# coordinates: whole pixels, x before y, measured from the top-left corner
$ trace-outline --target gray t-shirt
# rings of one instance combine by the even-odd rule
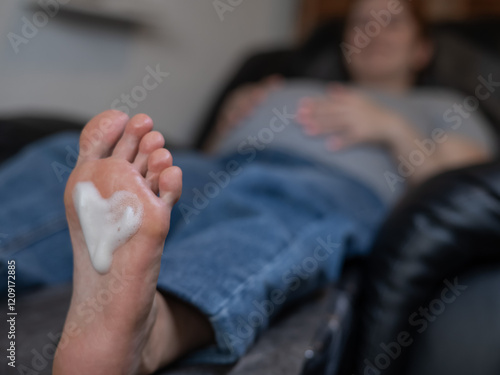
[[[433,151],[433,144],[437,147],[451,134],[461,135],[477,143],[492,154],[497,151],[495,137],[486,121],[478,111],[466,111],[472,107],[464,107],[460,110],[456,105],[464,105],[464,98],[452,92],[439,89],[416,89],[407,94],[395,96],[373,90],[363,90],[372,100],[406,118],[416,129],[421,136],[415,144],[415,151],[412,159],[396,160],[384,146],[370,144],[357,145],[341,151],[333,152],[327,149],[325,138],[305,135],[302,127],[295,120],[298,103],[303,97],[318,97],[325,94],[326,84],[312,81],[291,81],[275,91],[246,119],[221,141],[217,150],[220,155],[236,151],[242,154],[250,154],[262,149],[280,150],[345,171],[369,187],[388,204],[394,203],[404,191],[411,168],[418,168],[421,159]]]

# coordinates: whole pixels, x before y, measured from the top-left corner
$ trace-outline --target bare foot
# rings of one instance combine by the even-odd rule
[[[65,191],[65,202],[74,255],[74,271],[73,294],[62,337],[55,357],[53,373],[57,375],[144,374],[153,372],[169,360],[165,356],[170,331],[167,322],[172,320],[165,299],[155,290],[160,268],[160,259],[169,226],[171,209],[181,195],[182,177],[180,169],[172,166],[172,158],[169,152],[163,148],[164,140],[160,133],[152,131],[153,124],[150,118],[141,114],[129,120],[125,114],[115,111],[107,111],[91,120],[82,133],[80,140],[80,156],[76,167],[70,177]],[[76,183],[91,181],[104,199],[108,199],[114,192],[123,190],[135,194],[144,206],[142,225],[131,238],[114,252],[110,271],[104,274],[98,273],[93,267],[73,201],[73,193]]]

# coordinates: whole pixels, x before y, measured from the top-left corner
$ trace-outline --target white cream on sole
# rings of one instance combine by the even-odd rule
[[[141,225],[143,216],[143,206],[136,194],[126,191],[117,191],[109,199],[104,199],[92,182],[78,182],[75,187],[73,193],[73,199],[76,211],[78,215],[92,264],[98,273],[104,274],[108,272],[111,266],[113,253],[118,248],[137,232]]]

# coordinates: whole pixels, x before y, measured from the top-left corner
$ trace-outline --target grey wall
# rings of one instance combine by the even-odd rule
[[[121,95],[134,92],[137,97],[147,92],[147,97],[130,110],[131,114],[142,112],[150,114],[156,122],[156,126],[167,135],[169,142],[186,145],[192,141],[194,129],[224,78],[231,73],[246,51],[257,48],[291,43],[297,0],[244,0],[220,19],[211,0],[120,0],[125,7],[117,9],[131,19],[141,20],[138,27],[82,16],[78,17],[61,12],[49,18],[46,25],[38,28],[37,33],[18,45],[16,52],[12,45],[13,33],[22,37],[23,17],[31,21],[40,8],[36,1],[3,0],[0,6],[0,115],[36,113],[52,113],[85,120],[121,100]],[[159,64],[160,71],[170,73],[158,86],[150,91],[141,89],[143,78],[148,75],[147,67],[155,68]],[[78,7],[82,4],[105,4],[112,8],[117,0],[58,0],[68,6]],[[237,4],[241,0],[220,0],[225,3]],[[154,81],[147,81],[148,87],[153,87]],[[100,10],[95,6],[89,10]]]

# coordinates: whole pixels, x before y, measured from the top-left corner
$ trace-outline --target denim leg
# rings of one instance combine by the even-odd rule
[[[6,280],[7,268],[7,260],[16,261],[16,287],[20,290],[43,285],[71,281],[73,267],[71,245],[66,220],[63,196],[67,179],[76,161],[78,146],[78,133],[67,133],[48,138],[29,146],[18,155],[4,163],[0,169],[0,279]],[[0,290],[4,290],[7,286],[2,284]]]
[[[174,165],[180,167],[183,173],[183,184],[182,195],[176,207],[172,210],[169,234],[166,241],[168,242],[171,236],[177,229],[183,225],[185,216],[177,207],[182,204],[191,204],[196,195],[196,190],[201,188],[212,181],[209,173],[221,170],[223,163],[221,159],[213,158],[201,153],[192,151],[172,151],[174,163]]]
[[[345,256],[364,255],[368,251],[372,237],[383,216],[385,207],[370,191],[340,173],[325,173],[311,167],[263,163],[256,161],[248,165],[205,204],[194,206],[193,202],[201,200],[198,193],[214,181],[212,172],[220,171],[225,162],[190,156],[173,156],[184,171],[184,192],[180,202],[173,210],[172,227],[161,262],[159,288],[172,293],[197,307],[209,317],[217,335],[217,345],[194,354],[190,360],[208,362],[232,362],[243,354],[276,313],[289,303],[337,278]],[[0,168],[0,275],[5,277],[7,260],[16,260],[18,288],[70,281],[72,273],[72,254],[63,201],[64,186],[75,161],[78,141],[78,135],[62,135],[37,143]],[[187,220],[181,207],[193,206],[197,212]]]
[[[241,356],[268,325],[270,321],[284,306],[338,278],[344,259],[349,256],[367,254],[372,238],[383,217],[386,208],[369,190],[341,174],[324,174],[310,167],[292,167],[274,166],[255,162],[248,166],[202,209],[183,223],[170,236],[163,254],[158,289],[171,293],[195,306],[208,317],[216,333],[217,345],[195,353],[188,358],[188,362],[205,362],[224,363],[233,362]],[[183,206],[177,205],[174,210],[181,210]],[[180,203],[189,204],[187,199]]]

